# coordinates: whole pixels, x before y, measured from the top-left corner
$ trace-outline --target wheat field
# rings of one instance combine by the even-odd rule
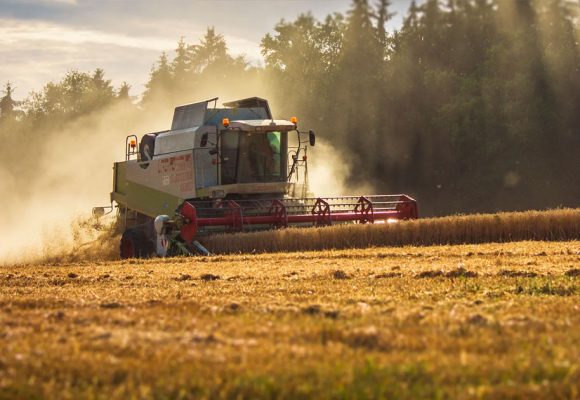
[[[253,232],[235,232],[197,238],[214,255],[313,251],[347,249],[360,249],[385,246],[394,247],[409,245],[419,246],[520,241],[528,240],[545,241],[567,241],[580,239],[580,209],[560,209],[554,210],[471,215],[460,215],[398,222],[394,224],[343,224],[326,227],[292,228]],[[62,246],[59,240],[52,240],[46,246],[42,255],[22,259],[19,263],[24,265],[33,263],[52,264],[73,263],[87,261],[113,261],[119,259],[120,234],[114,220],[107,222],[77,217],[71,224],[74,240],[72,246]]]
[[[580,240],[580,209],[561,209],[559,210],[515,212],[492,214],[462,215],[404,221],[392,224],[361,224],[339,225],[321,228],[298,228],[282,229],[271,231],[217,235],[200,239],[206,247],[216,254],[298,251],[361,248],[384,246],[455,244],[522,241],[527,240]]]
[[[489,244],[382,247],[359,249],[147,260],[73,262],[65,260],[16,266],[0,265],[0,399],[78,398],[101,399],[256,399],[295,398],[346,399],[390,398],[525,399],[572,399],[580,396],[580,240],[556,242],[534,241]]]

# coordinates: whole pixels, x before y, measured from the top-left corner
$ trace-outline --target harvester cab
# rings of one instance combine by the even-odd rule
[[[303,132],[297,129],[298,121],[294,116],[288,120],[273,118],[267,100],[255,97],[226,103],[217,108],[217,98],[175,108],[171,129],[164,131],[144,134],[140,139],[135,135],[127,136],[125,161],[115,163],[111,202],[117,204],[118,224],[123,232],[120,249],[121,258],[179,255],[178,254],[210,253],[196,240],[210,233],[277,228],[292,225],[327,225],[337,222],[371,223],[378,219],[417,218],[416,202],[405,195],[388,196],[346,197],[327,199],[310,197],[308,189],[308,147],[316,145],[314,131]]]

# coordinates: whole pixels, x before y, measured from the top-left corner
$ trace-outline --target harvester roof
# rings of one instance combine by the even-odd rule
[[[255,120],[272,119],[268,101],[257,97],[255,97],[224,103],[224,108],[215,108],[218,98],[208,100],[176,107],[174,113],[171,129],[173,131],[187,129],[207,125],[219,126],[223,118],[228,118],[233,121],[236,120]],[[210,103],[214,103],[214,107],[210,107]]]

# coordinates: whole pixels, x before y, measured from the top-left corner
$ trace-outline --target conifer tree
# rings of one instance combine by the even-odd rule
[[[11,83],[9,82],[5,83],[4,96],[0,100],[0,120],[12,120],[16,118],[18,102],[14,100],[12,96],[13,94],[13,88]]]
[[[173,77],[168,58],[165,52],[163,52],[158,61],[156,66],[153,67],[151,71],[149,80],[145,86],[146,88],[143,97],[143,103],[147,103],[161,97],[166,96],[173,90]]]
[[[125,81],[124,81],[117,91],[116,96],[117,99],[121,101],[131,101],[130,97],[130,93],[131,85],[130,85]]]

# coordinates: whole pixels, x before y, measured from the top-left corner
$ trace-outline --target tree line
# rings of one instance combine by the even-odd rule
[[[580,205],[580,34],[578,7],[566,0],[457,0],[412,2],[400,29],[390,33],[385,26],[392,16],[389,0],[353,0],[347,14],[334,13],[321,21],[306,13],[291,21],[281,21],[261,41],[263,65],[254,67],[243,57],[230,55],[225,39],[211,27],[196,45],[180,40],[173,55],[162,54],[151,71],[144,94],[138,102],[131,102],[127,83],[115,89],[100,68],[90,74],[71,70],[59,83],[50,83],[21,102],[14,101],[12,87],[7,83],[0,105],[0,137],[34,136],[38,130],[57,132],[59,127],[83,115],[96,113],[120,103],[129,105],[129,112],[137,115],[168,106],[233,93],[271,98],[278,115],[300,115],[301,125],[314,128],[321,139],[330,144],[349,167],[348,184],[354,188],[365,182],[380,192],[405,192],[417,198],[424,215],[538,208]],[[11,157],[4,148],[1,164]]]

